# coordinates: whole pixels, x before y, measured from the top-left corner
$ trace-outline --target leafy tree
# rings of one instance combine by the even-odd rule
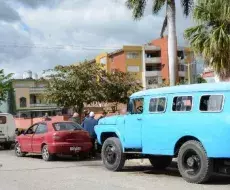
[[[197,79],[197,83],[207,83],[207,81],[199,75],[198,75],[196,79]]]
[[[17,114],[16,113],[16,106],[15,97],[15,93],[14,89],[12,85],[12,84],[11,82],[10,89],[8,91],[8,96],[7,100],[8,106],[8,113],[12,114],[13,115]]]
[[[114,111],[118,110],[117,109],[117,105],[120,103],[127,103],[128,100],[130,95],[134,92],[138,91],[142,89],[141,85],[136,80],[134,75],[130,73],[126,73],[119,71],[115,70],[114,72],[108,73],[105,75],[107,76],[102,79],[104,80],[101,80],[105,94],[105,101],[107,102],[114,103],[115,107]]]
[[[166,8],[166,14],[161,32],[161,37],[163,37],[163,34],[166,28],[167,26],[168,28],[168,51],[169,63],[169,67],[170,85],[172,86],[176,84],[176,76],[177,54],[177,48],[176,27],[176,0],[153,0],[152,12],[155,15],[161,11],[165,6]],[[147,2],[149,0],[127,0],[126,3],[127,7],[133,11],[133,17],[136,19],[143,17],[145,8],[146,8]],[[180,0],[183,9],[184,15],[188,16],[190,12],[192,9],[194,2],[194,0]]]
[[[12,74],[5,75],[4,71],[2,68],[0,71],[0,104],[5,101],[7,100],[8,91],[11,89],[11,80]]]
[[[212,67],[216,73],[220,76],[221,79],[225,79],[230,77],[230,5],[229,0],[198,0],[194,10],[193,17],[197,24],[196,26],[189,28],[185,31],[185,36],[189,41],[192,49],[197,53],[202,55],[206,62],[208,66]]]
[[[104,99],[104,95],[101,84],[100,85],[99,79],[103,73],[102,68],[97,64],[93,64],[85,62],[75,66],[58,66],[51,70],[49,70],[53,73],[47,76],[49,83],[45,96],[48,101],[53,103],[57,103],[58,106],[62,106],[68,108],[72,108],[81,114],[84,107],[84,103],[89,104],[96,101],[100,101]]]

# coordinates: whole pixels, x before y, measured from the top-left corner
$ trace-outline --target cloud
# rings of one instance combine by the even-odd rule
[[[19,21],[20,19],[20,17],[17,11],[16,11],[7,4],[6,2],[2,1],[0,3],[0,21],[11,22]]]
[[[124,4],[125,0],[33,0],[15,0],[14,4],[10,4],[13,11],[17,13],[19,22],[15,23],[8,22],[4,24],[0,24],[1,29],[0,34],[5,43],[10,44],[26,44],[27,47],[2,47],[0,41],[0,66],[11,72],[22,72],[29,69],[39,73],[43,70],[51,68],[58,64],[66,65],[87,59],[91,59],[96,55],[104,51],[111,51],[115,47],[119,48],[124,45],[133,44],[144,44],[159,36],[165,13],[164,10],[157,16],[151,14],[151,8],[147,9],[144,17],[139,21],[133,20],[131,11],[126,8]],[[182,33],[188,22],[178,13],[177,19],[178,19],[177,30],[180,43],[184,43]],[[178,12],[181,12],[180,8],[178,6]],[[89,49],[83,47],[92,47]]]

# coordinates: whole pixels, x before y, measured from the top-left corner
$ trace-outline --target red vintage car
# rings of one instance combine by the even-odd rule
[[[51,161],[55,156],[59,154],[70,155],[78,155],[76,154],[84,155],[90,151],[92,147],[91,139],[88,132],[84,131],[81,126],[75,123],[71,122],[56,122],[49,121],[37,123],[30,127],[22,134],[16,138],[15,151],[16,156],[21,157],[25,156],[28,153],[32,153],[41,154],[43,159],[46,161]]]

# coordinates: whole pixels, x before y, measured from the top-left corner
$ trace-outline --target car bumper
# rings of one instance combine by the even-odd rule
[[[83,143],[70,143],[62,144],[64,143],[60,144],[52,144],[48,146],[49,148],[49,152],[52,154],[59,154],[72,155],[82,152],[88,152],[90,151],[92,147],[92,143],[90,142],[87,142]],[[76,149],[73,150],[73,148],[80,147],[80,150],[76,150]]]

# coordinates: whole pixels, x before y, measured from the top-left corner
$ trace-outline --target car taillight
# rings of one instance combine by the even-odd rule
[[[54,134],[53,137],[54,141],[58,141],[62,138],[57,134]]]

